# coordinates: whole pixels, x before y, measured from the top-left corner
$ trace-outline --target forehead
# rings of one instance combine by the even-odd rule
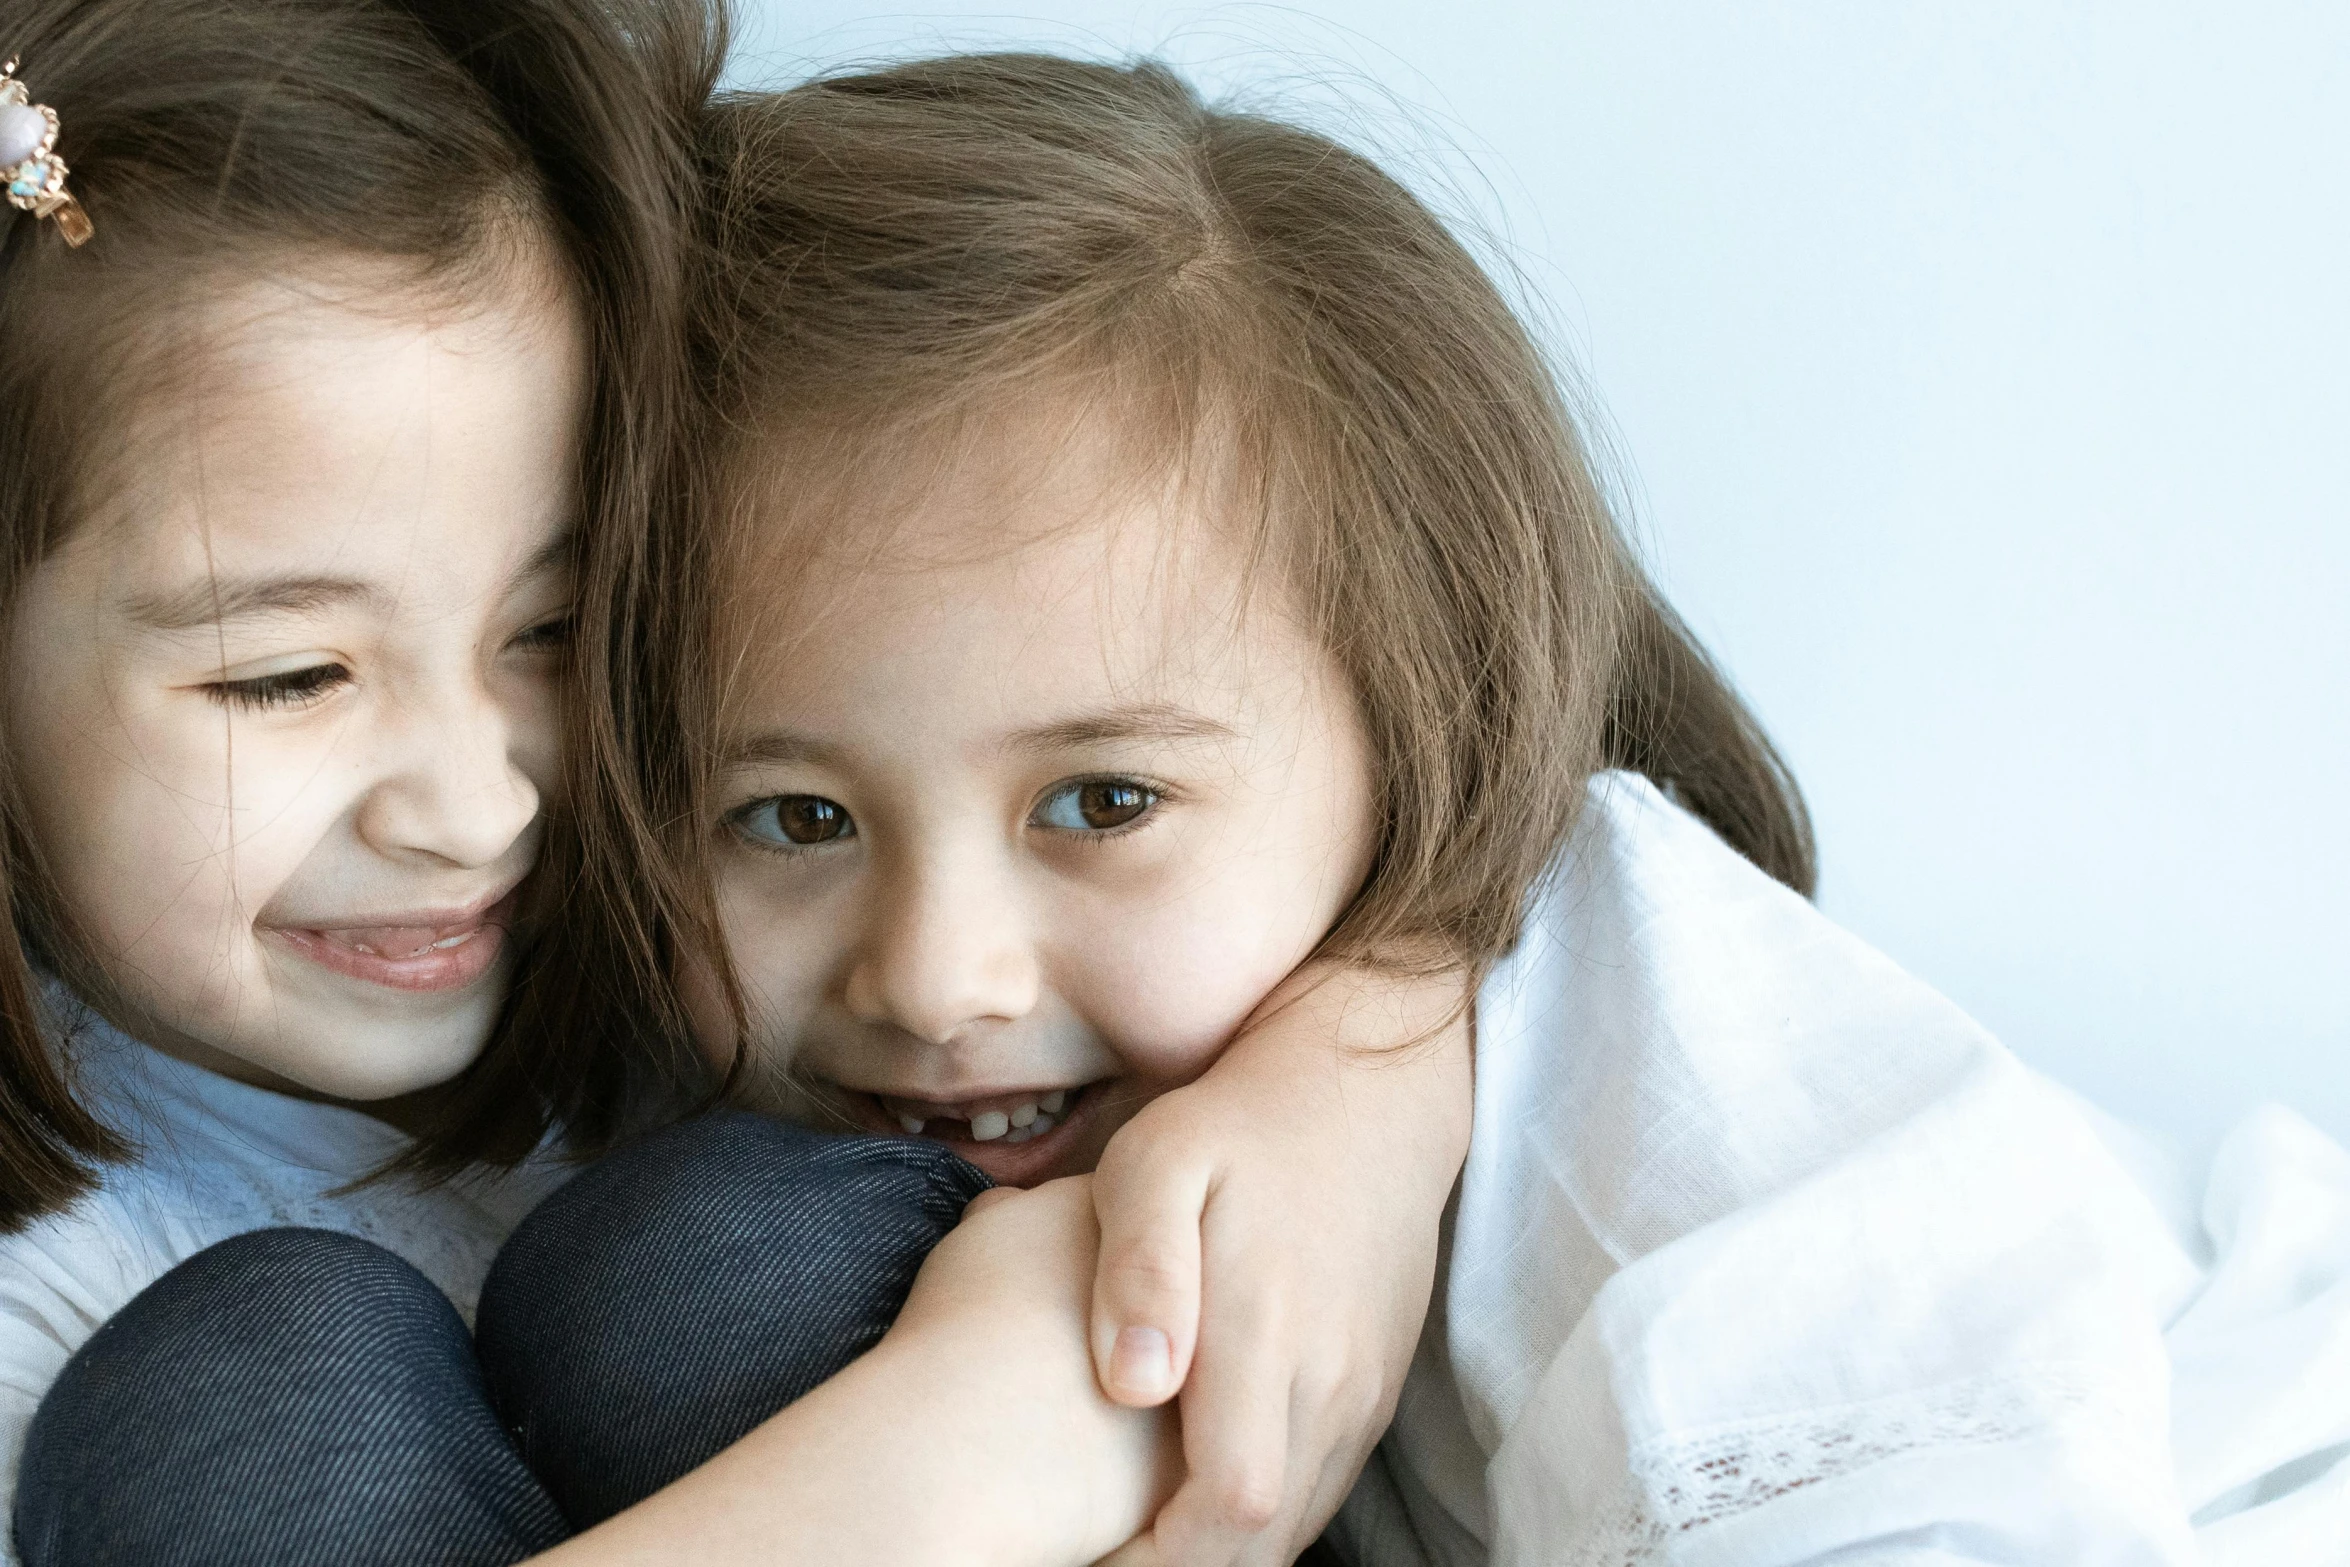
[[[344,572],[457,566],[474,554],[508,554],[568,520],[584,363],[577,330],[559,296],[522,293],[464,308],[430,305],[410,284],[408,309],[392,294],[363,297],[364,276],[262,280],[204,299],[173,325],[168,362],[124,411],[123,461],[102,477],[82,543],[101,548],[121,572],[167,575],[293,565]],[[461,515],[479,520],[478,529],[439,529],[434,560],[417,559],[419,521]]]
[[[845,459],[838,451],[772,463],[773,487],[744,507],[736,568],[727,572],[722,634],[747,673],[823,667],[836,679],[852,664],[986,653],[1056,687],[1151,686],[1228,674],[1284,615],[1280,596],[1251,568],[1255,534],[1227,476],[1208,461],[1170,464],[1142,451],[1108,420],[1023,417],[969,424]]]

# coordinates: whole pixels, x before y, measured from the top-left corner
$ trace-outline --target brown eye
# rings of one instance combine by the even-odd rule
[[[1152,798],[1147,791],[1131,783],[1112,782],[1084,784],[1079,792],[1078,809],[1088,826],[1098,830],[1124,825],[1138,817],[1149,807]]]
[[[1145,815],[1161,798],[1154,790],[1134,780],[1113,778],[1078,781],[1063,786],[1041,802],[1031,817],[1035,824],[1072,832],[1100,832],[1128,825]]]
[[[832,843],[856,836],[854,822],[844,808],[828,798],[806,795],[788,795],[755,802],[735,814],[737,830],[757,841],[803,848]]]

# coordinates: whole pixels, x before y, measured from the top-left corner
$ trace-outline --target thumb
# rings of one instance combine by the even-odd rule
[[[1121,1159],[1114,1143],[1095,1173],[1094,1198],[1101,1237],[1089,1331],[1097,1376],[1106,1395],[1118,1403],[1139,1409],[1173,1398],[1187,1376],[1197,1337],[1201,1282],[1201,1222],[1210,1187],[1208,1168],[1146,1157]]]

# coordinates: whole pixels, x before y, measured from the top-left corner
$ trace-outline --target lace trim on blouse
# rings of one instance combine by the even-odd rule
[[[2167,1415],[2158,1398],[2099,1367],[2060,1364],[2017,1368],[1916,1393],[1656,1438],[1634,1446],[1615,1500],[1592,1515],[1560,1567],[1643,1567],[1664,1560],[1675,1537],[1723,1522],[1801,1489],[1843,1478],[1889,1460],[1938,1449],[1982,1447],[2085,1430],[2089,1438],[2069,1451],[2074,1462],[2093,1464],[2118,1487],[2134,1489],[2168,1469]]]

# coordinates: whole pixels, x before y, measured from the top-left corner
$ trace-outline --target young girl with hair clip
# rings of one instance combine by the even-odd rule
[[[1475,976],[1476,1118],[1468,1162],[1441,1218],[1442,1271],[1395,1418],[1363,1472],[1334,1459],[1243,1549],[1270,1562],[1338,1514],[1319,1551],[1356,1564],[2332,1562],[2350,1526],[2341,1444],[2350,1440],[2350,1160],[2303,1124],[2274,1116],[2224,1148],[2202,1211],[2130,1136],[2026,1070],[1951,1006],[1815,913],[1804,809],[1762,733],[1643,576],[1608,511],[1543,356],[1464,248],[1373,163],[1297,126],[1207,107],[1167,70],[999,55],[940,59],[721,102],[711,121],[711,280],[697,337],[715,404],[703,560],[677,556],[659,594],[711,607],[699,654],[644,671],[686,727],[640,749],[646,789],[711,880],[716,945],[673,949],[704,1048],[768,1108],[890,1148],[943,1145],[1013,1192],[981,1204],[932,1263],[982,1250],[1080,1274],[1119,1129],[1161,1116],[1249,1017],[1306,993],[1324,963]],[[650,1214],[688,1215],[710,1193],[779,1189],[743,1143],[678,1151],[679,1181],[628,1183]],[[1387,1178],[1369,1161],[1299,1194],[1278,1241],[1335,1268],[1358,1241],[1323,1212]],[[1032,1560],[1086,1561],[1143,1516],[1102,1508],[1076,1536],[1033,1530]],[[1040,1482],[1094,1492],[1142,1460],[1107,1446]],[[1266,1138],[1302,1136],[1294,1098],[1224,1109]],[[1115,1559],[1162,1560],[1175,1526],[1163,1515]],[[577,1328],[575,1354],[614,1336],[603,1320]]]
[[[1115,1147],[1097,1291],[1092,1232],[1052,1231],[1008,1258],[977,1242],[940,1249],[894,1333],[913,1274],[985,1180],[936,1144],[755,1136],[725,1116],[643,1144],[514,1226],[569,1168],[699,1093],[665,968],[707,922],[690,885],[627,847],[653,831],[629,762],[671,615],[640,612],[635,580],[693,545],[648,527],[680,409],[687,132],[715,76],[716,19],[690,0],[43,0],[9,12],[0,145],[14,219],[0,237],[0,609],[5,615],[5,876],[16,936],[0,960],[0,1460],[25,1562],[394,1563],[572,1560],[941,1560],[977,1530],[1017,1552],[1133,1516],[1158,1494],[1159,1428],[1099,1392],[1080,1324],[1098,1315],[1111,1385],[1145,1404],[1189,1380],[1197,1476],[1169,1507],[1187,1562],[1257,1533],[1247,1486],[1292,1451],[1351,1468],[1401,1375],[1433,1260],[1434,1212],[1466,1146],[1465,1029],[1442,1029],[1458,981],[1346,973],[1256,1031],[1213,1076]],[[683,1220],[643,1195],[705,1143],[768,1159],[768,1229],[753,1243],[707,1191]],[[1379,1179],[1324,1207],[1329,1233],[1401,1236],[1327,1260],[1249,1230],[1280,1192],[1377,1161]],[[1411,1037],[1442,1036],[1404,1070],[1360,1074],[1330,1042]],[[1301,1135],[1278,1142],[1226,1133],[1232,1101],[1300,1105]],[[1096,1486],[1028,1484],[1061,1452],[1123,1462]],[[609,1361],[576,1358],[551,1330],[610,1309]],[[731,1341],[683,1328],[749,1296],[767,1312]],[[751,1385],[678,1408],[667,1392],[709,1386],[712,1360]],[[1249,1400],[1296,1384],[1295,1416]]]

